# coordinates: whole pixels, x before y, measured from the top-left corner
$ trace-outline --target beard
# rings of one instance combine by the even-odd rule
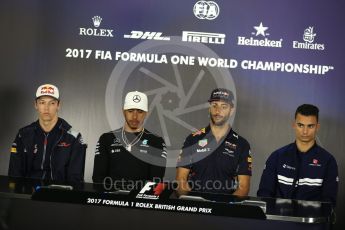
[[[141,128],[142,124],[142,123],[136,120],[126,120],[126,122],[128,126],[131,130],[136,130]]]
[[[217,126],[221,126],[225,125],[228,121],[230,116],[230,114],[226,115],[227,116],[213,115],[210,113],[210,118],[213,125]]]

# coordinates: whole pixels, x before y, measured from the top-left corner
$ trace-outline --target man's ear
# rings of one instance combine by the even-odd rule
[[[58,106],[57,111],[59,111],[61,106],[61,101],[58,101]]]
[[[317,123],[316,131],[319,131],[320,127],[320,123]]]
[[[231,107],[230,116],[232,116],[235,112],[236,108],[235,107]]]

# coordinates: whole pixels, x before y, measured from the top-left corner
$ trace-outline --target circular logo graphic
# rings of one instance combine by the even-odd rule
[[[200,1],[196,2],[193,8],[194,15],[199,19],[203,19],[212,20],[218,17],[219,13],[219,7],[217,3],[213,1]]]
[[[122,111],[122,103],[127,92],[134,91],[144,92],[148,96],[149,108],[146,117],[144,127],[155,134],[162,137],[166,144],[168,154],[167,161],[167,167],[174,167],[179,153],[186,137],[192,133],[208,125],[209,123],[209,104],[208,100],[212,91],[216,88],[226,88],[233,92],[234,98],[233,103],[235,107],[237,102],[235,85],[229,70],[225,68],[217,68],[205,66],[201,66],[197,64],[191,65],[183,63],[173,64],[169,62],[164,64],[123,61],[119,60],[112,72],[107,85],[105,97],[106,113],[110,127],[114,130],[123,126],[124,122]],[[168,58],[175,55],[186,57],[205,57],[220,58],[217,54],[205,45],[200,43],[195,43],[183,42],[180,36],[171,36],[170,42],[148,40],[140,43],[136,46],[125,52],[135,54],[148,54],[166,55]],[[235,117],[235,111],[228,121],[232,124]],[[143,153],[143,160],[149,159]],[[156,163],[151,160],[150,163]]]
[[[138,103],[142,100],[141,99],[139,95],[134,95],[133,98],[133,102]]]

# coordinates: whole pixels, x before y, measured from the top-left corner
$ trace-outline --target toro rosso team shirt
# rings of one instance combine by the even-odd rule
[[[34,155],[32,165],[32,172],[31,176],[35,178],[43,178],[41,179],[51,178],[51,157],[53,146],[57,144],[60,136],[59,126],[62,124],[60,120],[49,133],[45,132],[37,122],[37,129],[35,130],[34,141],[34,149],[33,151]]]
[[[86,145],[83,141],[81,134],[72,129],[71,125],[61,118],[59,118],[57,123],[49,133],[44,132],[37,121],[20,129],[17,134],[15,140],[12,145],[9,166],[8,175],[12,177],[23,177],[52,180],[63,182],[79,182],[83,181]]]
[[[181,167],[190,169],[189,179],[189,183],[193,191],[201,191],[219,193],[233,193],[237,188],[237,175],[247,175],[251,176],[252,170],[252,160],[249,143],[235,132],[231,129],[225,137],[217,143],[215,138],[212,133],[210,126],[208,126],[188,136],[185,141],[179,157],[177,167]]]
[[[310,149],[304,153],[299,152],[295,143],[292,143],[273,152],[267,160],[266,165],[261,178],[259,189],[257,193],[258,196],[269,197],[274,197],[294,199],[304,200],[325,201],[331,201],[335,206],[338,187],[338,169],[336,161],[334,157],[324,149],[316,144]]]

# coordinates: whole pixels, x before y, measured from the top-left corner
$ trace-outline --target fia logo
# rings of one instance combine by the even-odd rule
[[[197,2],[196,2],[193,8],[194,15],[199,19],[202,19],[213,20],[218,17],[220,9],[217,3],[213,1],[199,1]]]

